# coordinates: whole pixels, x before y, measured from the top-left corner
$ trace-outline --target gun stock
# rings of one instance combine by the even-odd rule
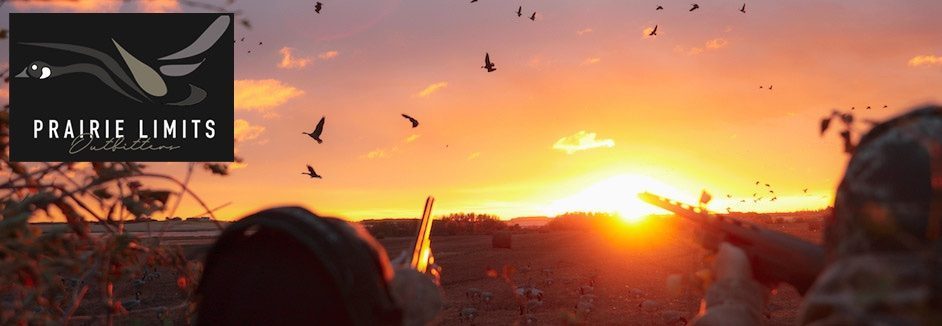
[[[762,227],[726,216],[710,213],[699,207],[694,207],[674,201],[649,193],[642,193],[638,196],[644,201],[672,212],[696,224],[699,230],[705,233],[700,242],[708,250],[717,250],[720,243],[727,242],[744,250],[749,258],[754,276],[761,282],[773,285],[785,282],[792,285],[803,295],[811,286],[824,267],[825,257],[823,248],[790,235]]]
[[[432,223],[431,212],[435,197],[429,196],[426,201],[422,217],[420,221],[418,233],[414,244],[410,264],[411,268],[415,269],[420,272],[425,273],[427,270],[431,254],[430,243],[430,236]]]

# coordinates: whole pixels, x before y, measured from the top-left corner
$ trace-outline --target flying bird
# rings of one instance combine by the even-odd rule
[[[658,5],[655,10],[661,10],[665,9],[662,7],[664,6]]]
[[[485,58],[485,65],[480,68],[482,68],[487,70],[487,72],[492,72],[496,70],[497,70],[494,63],[492,62],[491,61],[489,57],[489,53],[486,53]]]
[[[760,183],[760,181],[756,181],[755,184],[755,185],[759,185]]]
[[[528,18],[532,21],[535,21],[536,17],[536,12],[533,12],[531,16]]]
[[[522,6],[519,6],[517,11],[516,12],[516,13],[518,17],[522,17]]]
[[[768,89],[771,90],[773,89],[773,85],[770,85]]]
[[[699,9],[699,5],[695,3],[694,3],[689,11],[691,11],[691,12],[695,10]]]
[[[478,1],[479,0],[471,0],[470,3],[474,3]]]
[[[744,3],[739,11],[743,13],[746,13],[746,9],[745,11],[746,4]]]
[[[652,31],[647,35],[650,36],[656,36],[656,32],[658,27],[658,25],[655,25],[654,29],[652,29]]]
[[[831,118],[833,117],[822,118],[820,125],[820,135],[822,136],[829,127],[831,122]]]
[[[410,116],[405,114],[401,114],[402,116],[410,121],[412,125],[412,128],[416,128],[419,124],[418,120]]]
[[[316,2],[314,7],[315,11],[315,13],[319,14],[321,12],[323,5],[321,2]]]
[[[315,171],[311,165],[307,165],[307,168],[308,172],[302,172],[301,174],[307,175],[311,177],[309,178],[316,178],[320,179],[323,177],[319,175],[315,172]]]
[[[883,107],[884,109],[889,107],[887,106],[889,105],[884,105]]]
[[[867,106],[866,108],[867,110],[871,110],[871,106]]]
[[[804,188],[803,191],[806,195],[808,192],[808,188]]]
[[[323,142],[321,138],[320,137],[323,131],[323,129],[325,121],[325,117],[322,117],[317,124],[315,128],[312,132],[308,133],[306,132],[302,132],[302,134],[306,134],[307,135],[313,139],[319,144]]]

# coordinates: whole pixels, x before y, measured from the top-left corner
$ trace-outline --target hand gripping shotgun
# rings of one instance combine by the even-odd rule
[[[790,235],[726,216],[710,213],[699,207],[694,207],[646,192],[638,195],[643,201],[667,210],[694,223],[703,235],[699,240],[700,244],[708,250],[717,251],[720,243],[726,242],[741,248],[748,256],[754,276],[758,281],[773,286],[783,283],[792,284],[803,296],[811,286],[824,267],[825,261],[825,254],[822,247]]]

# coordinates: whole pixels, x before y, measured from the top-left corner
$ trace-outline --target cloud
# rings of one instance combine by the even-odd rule
[[[234,102],[236,110],[257,111],[267,111],[305,93],[301,90],[274,79],[265,79],[263,80],[235,80],[234,90],[235,94]]]
[[[282,59],[280,63],[279,61],[278,67],[284,69],[299,69],[303,68],[313,61],[312,59],[305,57],[295,57],[293,53],[292,53],[294,49],[289,47],[282,47],[279,51],[282,55]]]
[[[442,89],[448,86],[447,82],[442,81],[435,83],[429,85],[422,90],[415,94],[414,93],[414,97],[425,98]]]
[[[615,142],[611,139],[596,139],[597,135],[593,132],[587,132],[583,130],[572,135],[560,138],[553,146],[553,149],[561,150],[568,154],[572,154],[578,151],[586,150],[603,147],[615,147]]]
[[[412,134],[404,139],[405,144],[406,143],[410,143],[418,139],[421,136],[418,134]]]
[[[581,36],[581,35],[588,34],[593,32],[593,29],[591,28],[586,28],[576,31],[577,34]]]
[[[727,39],[721,38],[716,38],[706,42],[706,48],[711,49],[719,49],[725,47],[728,43]]]
[[[473,152],[466,158],[469,160],[473,160],[479,157],[483,153],[479,152]]]
[[[242,142],[256,139],[265,131],[265,127],[256,125],[253,125],[246,120],[242,119],[236,119],[234,122],[234,133],[236,142]]]
[[[361,158],[370,159],[379,159],[387,157],[392,153],[398,151],[398,147],[392,147],[392,148],[388,150],[382,149],[376,149],[365,154],[361,156]]]
[[[137,4],[138,9],[140,12],[153,13],[162,13],[179,11],[180,9],[179,2],[176,0],[147,0],[145,1],[138,1]]]
[[[591,58],[586,58],[582,63],[582,65],[589,65],[599,63],[601,59],[597,57],[589,57]]]
[[[322,53],[318,55],[318,58],[322,60],[329,60],[335,58],[340,55],[338,51],[328,51]]]
[[[942,56],[928,55],[920,55],[912,58],[908,61],[908,65],[912,67],[929,66],[933,66],[942,65]]]
[[[123,1],[109,0],[76,0],[72,1],[11,1],[14,8],[21,10],[24,9],[28,10],[32,9],[58,11],[93,12],[113,12],[118,11],[123,3]]]

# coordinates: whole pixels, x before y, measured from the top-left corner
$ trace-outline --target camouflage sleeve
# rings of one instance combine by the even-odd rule
[[[906,325],[942,325],[942,300],[939,296],[942,279],[940,259],[930,254],[886,254],[884,255],[860,255],[841,259],[831,264],[819,278],[806,296],[799,314],[799,320],[801,325],[844,325],[867,324]]]

